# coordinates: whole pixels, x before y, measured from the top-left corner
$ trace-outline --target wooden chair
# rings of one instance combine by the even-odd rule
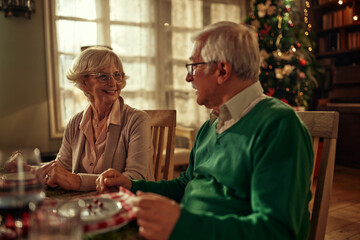
[[[153,161],[154,165],[154,173],[156,181],[163,179],[169,180],[173,178],[174,165],[173,158],[174,154],[175,138],[176,116],[176,110],[144,110],[149,114],[151,121],[151,126],[152,138],[154,149]],[[164,164],[163,164],[163,151],[164,147],[166,149],[166,153],[164,156]],[[163,175],[162,174],[162,166],[164,166]],[[166,144],[166,147],[163,146]]]
[[[191,150],[194,144],[195,138],[195,129],[193,128],[180,126],[176,126],[175,135],[178,139],[178,137],[187,141],[187,146],[177,146],[175,143],[174,158],[174,167],[185,167],[187,166],[189,162],[189,158]]]
[[[323,240],[325,236],[328,212],[332,187],[335,161],[336,143],[338,135],[339,112],[309,111],[305,111],[303,112],[297,112],[297,113],[307,127],[313,139],[314,159],[314,166],[312,178],[312,184],[317,185],[312,187],[313,190],[315,187],[315,198],[313,198],[311,220],[311,227],[309,240]],[[321,157],[319,170],[319,174],[316,181],[313,180],[319,143],[319,139],[323,139],[323,148],[321,153]]]

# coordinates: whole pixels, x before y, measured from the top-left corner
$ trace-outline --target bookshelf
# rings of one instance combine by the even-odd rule
[[[360,48],[360,20],[354,22],[353,16],[359,16],[360,11],[360,2],[356,3],[356,0],[344,0],[341,5],[336,1],[331,1],[325,2],[322,0],[320,5],[315,5],[312,11],[313,27],[314,31],[317,33],[318,41],[318,47],[317,52],[320,56],[335,55],[339,52],[350,51],[354,50],[356,53]]]
[[[336,111],[340,112],[339,133],[336,156],[336,163],[347,166],[360,168],[360,139],[359,135],[360,131],[360,34],[360,20],[354,20],[354,16],[360,17],[360,0],[343,0],[341,5],[338,0],[313,0],[310,14],[310,21],[317,38],[316,56],[319,62],[325,68],[325,78],[321,81],[322,92],[321,97],[325,98],[318,102],[317,110]]]
[[[360,71],[360,20],[354,20],[354,16],[360,17],[360,0],[343,0],[341,5],[338,0],[314,0],[311,11],[310,21],[317,36],[317,42],[316,55],[321,65],[325,68],[326,72],[324,82],[326,86],[327,97],[329,102],[344,103],[360,103],[360,77],[357,76]]]

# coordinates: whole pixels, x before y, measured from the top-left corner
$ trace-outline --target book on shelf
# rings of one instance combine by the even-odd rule
[[[348,5],[343,11],[343,25],[349,25],[353,24],[353,15],[354,13],[353,8],[349,7]]]
[[[323,26],[323,30],[340,27],[353,24],[353,9],[348,6],[345,9],[336,11],[329,13],[323,14],[322,16]]]
[[[348,49],[360,48],[360,31],[355,31],[357,32],[349,32],[348,35]]]
[[[328,52],[337,51],[341,50],[341,46],[340,33],[338,32],[330,32],[327,36],[319,37],[318,42],[319,42],[318,49],[319,53],[324,53]]]
[[[329,47],[328,51],[339,51],[340,49],[340,33],[338,32],[333,32],[329,33],[329,43],[328,47]]]

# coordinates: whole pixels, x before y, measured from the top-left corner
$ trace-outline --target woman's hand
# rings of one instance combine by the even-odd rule
[[[129,179],[119,172],[117,170],[110,168],[102,173],[96,180],[96,189],[98,193],[100,193],[118,191],[120,186],[124,187],[128,189],[131,189],[132,185],[132,183]]]
[[[181,209],[178,203],[168,198],[152,193],[145,193],[138,190],[137,196],[133,201],[135,212],[137,218],[137,222],[139,226],[139,234],[147,239],[156,240],[164,240],[169,238],[177,222],[181,212]]]
[[[81,180],[79,176],[68,171],[55,161],[53,161],[47,164],[46,164],[40,168],[41,171],[44,178],[45,183],[51,187],[56,187],[58,186],[64,189],[71,190],[79,190],[80,188]]]

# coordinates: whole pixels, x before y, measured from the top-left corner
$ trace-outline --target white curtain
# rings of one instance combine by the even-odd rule
[[[185,64],[188,60],[192,44],[190,40],[191,34],[205,25],[222,20],[229,20],[239,22],[246,16],[240,16],[246,1],[230,0],[117,0],[56,0],[54,5],[43,4],[49,8],[45,10],[52,20],[48,25],[53,27],[48,29],[53,48],[51,53],[54,57],[54,64],[48,70],[54,73],[49,86],[53,88],[53,99],[49,102],[54,102],[52,122],[59,125],[56,129],[62,129],[74,114],[84,109],[88,103],[82,92],[70,83],[66,78],[65,74],[75,56],[79,54],[81,46],[102,45],[111,46],[122,60],[125,72],[129,77],[127,84],[121,94],[128,105],[141,109],[177,109],[177,124],[198,128],[208,118],[209,110],[197,105],[195,93],[190,84],[185,81],[186,73]]]

